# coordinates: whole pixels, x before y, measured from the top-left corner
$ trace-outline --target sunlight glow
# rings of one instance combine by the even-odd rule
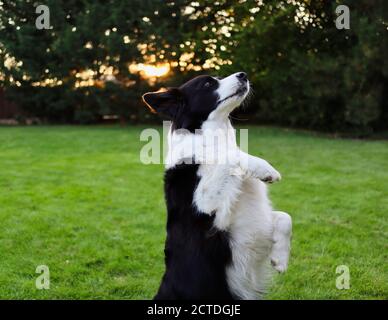
[[[130,72],[133,73],[140,73],[142,77],[147,78],[156,78],[165,76],[169,73],[170,69],[170,64],[166,63],[154,65],[139,63],[141,64],[134,64],[130,65]]]

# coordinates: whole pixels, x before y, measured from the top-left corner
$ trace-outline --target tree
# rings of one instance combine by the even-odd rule
[[[297,1],[289,3],[268,0],[253,17],[253,22],[242,26],[235,37],[237,45],[225,54],[232,56],[234,63],[232,68],[223,68],[226,73],[234,69],[242,69],[249,73],[254,85],[256,93],[255,115],[258,121],[311,128],[330,131],[346,131],[361,135],[369,133],[373,130],[387,128],[387,66],[387,11],[382,10],[383,1],[349,1],[344,3],[350,7],[351,17],[351,30],[337,30],[334,22],[336,18],[335,9],[338,3],[334,1]]]
[[[141,104],[141,93],[164,86],[173,86],[200,73],[223,75],[242,70],[248,72],[256,94],[247,111],[255,122],[297,126],[330,131],[347,131],[362,134],[386,128],[387,118],[388,67],[385,57],[387,53],[387,3],[381,0],[341,1],[351,9],[351,30],[337,30],[334,22],[336,18],[335,9],[339,2],[323,0],[263,1],[259,0],[235,1],[134,0],[84,1],[47,0],[46,4],[50,9],[52,30],[37,30],[35,24],[37,3],[30,1],[10,0],[0,5],[0,56],[6,63],[0,65],[0,75],[8,96],[32,114],[51,121],[76,122],[96,122],[104,115],[115,114],[128,121],[148,121],[150,116]],[[152,66],[167,64],[172,68],[167,77],[145,78],[141,63]]]

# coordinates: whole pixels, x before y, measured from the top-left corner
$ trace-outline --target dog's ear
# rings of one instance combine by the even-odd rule
[[[146,93],[142,97],[144,103],[148,106],[151,111],[155,113],[159,113],[167,116],[172,119],[178,112],[179,108],[183,106],[184,100],[182,92],[177,88],[170,88],[165,91],[152,92]]]

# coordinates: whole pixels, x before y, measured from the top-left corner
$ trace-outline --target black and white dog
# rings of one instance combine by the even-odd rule
[[[290,248],[291,226],[291,217],[286,213],[272,210],[265,182],[274,182],[280,180],[280,174],[266,161],[243,152],[237,145],[235,132],[229,120],[229,114],[244,101],[250,89],[246,73],[239,72],[222,79],[206,76],[199,76],[189,81],[178,88],[171,88],[163,92],[154,92],[143,94],[143,100],[153,112],[163,113],[171,118],[172,124],[169,133],[169,146],[165,176],[165,194],[168,213],[165,252],[166,269],[156,299],[257,299],[262,297],[271,272],[271,264],[278,272],[284,272],[287,267]],[[228,161],[219,161],[224,157]]]

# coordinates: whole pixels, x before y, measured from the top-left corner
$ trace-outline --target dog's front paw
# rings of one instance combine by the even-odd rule
[[[275,258],[272,257],[271,260],[271,264],[274,268],[274,269],[280,273],[284,273],[287,269],[288,265],[287,262],[283,261],[280,261]]]
[[[272,168],[272,170],[267,170],[266,173],[263,174],[263,178],[260,178],[261,181],[268,183],[273,183],[281,180],[281,176],[279,172]]]
[[[266,164],[260,167],[256,172],[256,177],[260,179],[262,181],[266,183],[273,183],[281,180],[281,176],[279,172],[272,167],[269,163],[266,163]]]
[[[242,166],[243,170],[246,174],[248,176],[259,179],[264,182],[268,183],[272,183],[280,180],[281,176],[279,172],[275,169],[266,161],[262,159],[255,157],[250,157],[249,159],[248,166]]]

